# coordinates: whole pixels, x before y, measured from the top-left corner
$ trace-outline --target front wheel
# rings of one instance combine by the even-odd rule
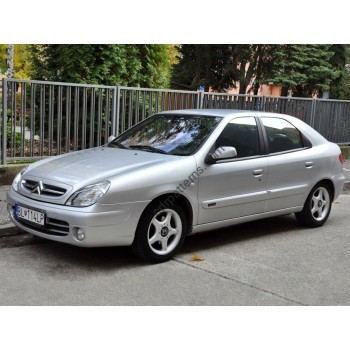
[[[319,227],[323,225],[327,220],[329,216],[331,209],[331,193],[329,187],[325,184],[322,183],[315,186],[310,193],[305,203],[302,211],[298,213],[294,213],[299,223],[305,226],[310,227]]]
[[[144,260],[157,263],[167,261],[179,251],[183,243],[187,233],[187,223],[186,216],[182,208],[175,204],[166,206],[168,208],[160,208],[162,205],[151,204],[142,215],[139,222],[135,235],[134,241],[131,248],[136,255]]]

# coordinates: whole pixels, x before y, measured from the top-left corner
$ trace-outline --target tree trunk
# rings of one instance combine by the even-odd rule
[[[7,69],[6,76],[9,78],[13,78],[14,76],[14,45],[12,44],[13,45],[8,45],[7,52]]]
[[[260,82],[262,71],[262,57],[264,53],[264,48],[263,50],[260,46],[259,51],[259,56],[257,57],[257,61],[256,66],[257,64],[256,70],[256,74],[253,91],[253,94],[256,95],[258,94],[260,86]]]
[[[288,95],[289,87],[287,86],[282,86],[281,92],[281,96],[287,97]]]
[[[241,79],[239,83],[239,94],[246,94],[247,85],[245,81],[247,79]]]
[[[303,86],[299,85],[298,84],[295,88],[294,96],[296,97],[300,97],[304,98],[307,97],[311,97],[311,95],[309,95],[308,91]]]

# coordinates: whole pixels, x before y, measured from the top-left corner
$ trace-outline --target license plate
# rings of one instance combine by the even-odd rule
[[[31,222],[37,225],[44,226],[45,224],[45,214],[41,212],[28,208],[21,206],[17,204],[15,209],[17,218],[20,219]]]

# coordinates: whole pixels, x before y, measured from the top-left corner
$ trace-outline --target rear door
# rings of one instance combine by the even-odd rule
[[[267,181],[267,189],[268,197],[266,209],[267,212],[302,206],[311,188],[317,173],[317,162],[314,157],[310,142],[288,121],[282,118],[276,117],[260,117],[266,135],[267,145],[267,160],[269,169],[269,173]]]

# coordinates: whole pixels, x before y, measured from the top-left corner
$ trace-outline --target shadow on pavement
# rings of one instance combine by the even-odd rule
[[[52,270],[51,272],[56,274],[64,271],[64,269],[82,268],[85,270],[105,270],[105,271],[124,268],[127,269],[135,267],[150,266],[154,266],[144,262],[135,257],[129,247],[82,248],[45,240],[41,240],[41,243],[48,243],[31,245],[30,254],[37,254],[45,263],[49,263],[46,268]],[[278,234],[284,234],[297,229],[301,229],[292,215],[261,220],[244,224],[237,225],[224,229],[201,233],[187,237],[181,252],[186,253],[202,250],[213,249],[237,242],[253,239],[264,236]]]
[[[275,235],[287,234],[292,231],[299,230],[309,230],[300,226],[293,215],[285,215],[283,216],[275,217],[232,226],[223,229],[210,231],[205,232],[189,236],[186,240],[182,249],[182,253],[190,253],[194,251],[212,249],[226,245],[254,239],[265,236],[277,234]]]
[[[47,241],[47,244],[37,244],[31,246],[31,254],[37,254],[43,262],[48,263],[47,268],[60,270],[61,273],[65,269],[70,270],[74,268],[83,269],[86,271],[91,270],[101,271],[102,270],[110,270],[124,268],[140,267],[147,265],[135,257],[132,253],[130,247],[114,247],[92,248],[83,248],[55,242]]]

